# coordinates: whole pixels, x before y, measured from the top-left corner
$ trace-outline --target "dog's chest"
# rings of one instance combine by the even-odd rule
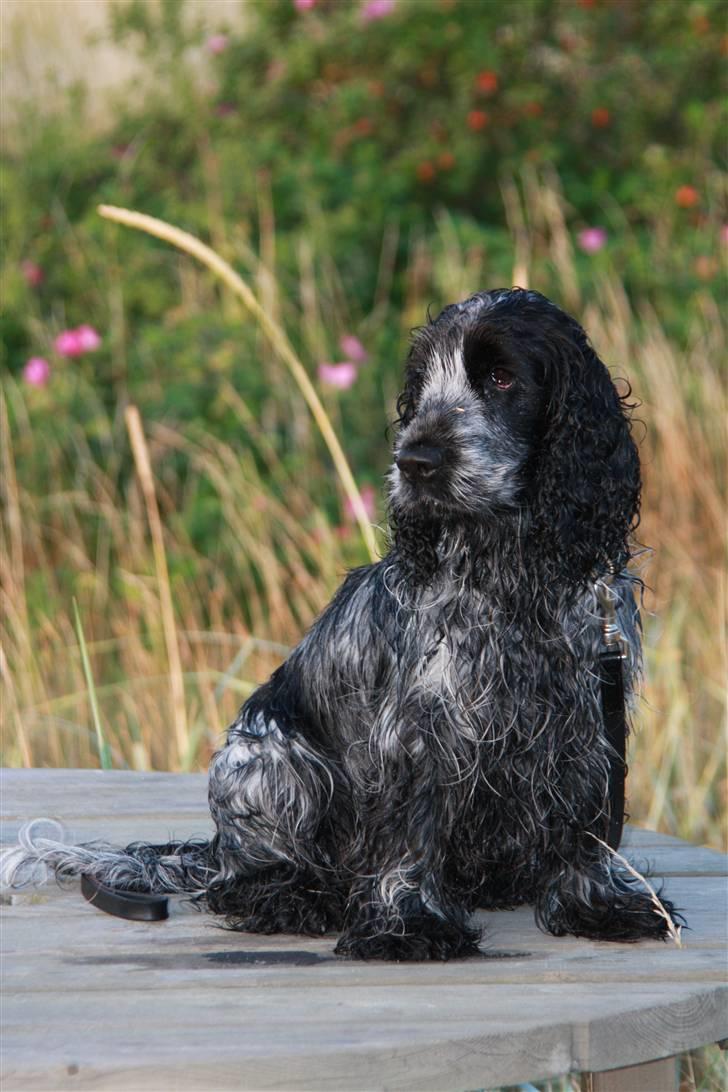
[[[428,729],[434,724],[455,743],[498,743],[498,750],[522,747],[548,724],[554,727],[567,718],[578,700],[574,690],[591,690],[586,651],[574,647],[573,635],[554,625],[547,634],[529,618],[521,619],[478,597],[461,596],[457,602],[435,603],[431,610],[421,610],[416,621],[416,637],[409,636],[400,663],[399,693],[406,695],[406,704],[419,709]]]

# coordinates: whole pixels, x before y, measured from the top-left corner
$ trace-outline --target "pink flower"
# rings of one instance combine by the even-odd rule
[[[215,55],[220,54],[226,50],[228,45],[228,37],[223,34],[215,34],[208,38],[206,42],[206,47],[209,52]]]
[[[339,344],[342,351],[347,359],[356,364],[363,364],[368,358],[368,354],[361,342],[355,335],[343,335]]]
[[[606,245],[607,239],[607,234],[606,230],[600,227],[590,227],[579,232],[577,237],[579,246],[581,250],[588,254],[596,253],[602,249]]]
[[[724,224],[721,228],[720,236],[721,240],[724,244],[728,245],[728,224]]]
[[[23,369],[23,377],[26,383],[32,386],[39,387],[43,387],[48,383],[50,376],[50,365],[46,359],[39,357],[31,357],[26,363]]]
[[[101,344],[101,338],[95,329],[88,325],[81,325],[76,329],[76,333],[80,347],[82,352],[92,352],[99,348]]]
[[[315,7],[317,0],[293,0],[295,9],[300,12],[303,12],[311,10]]]
[[[361,500],[367,516],[370,521],[374,520],[376,513],[376,497],[374,488],[370,485],[365,485],[360,490]],[[344,501],[344,513],[347,520],[355,523],[356,517],[353,504],[347,496]]]
[[[39,286],[44,280],[44,273],[41,267],[31,260],[27,260],[22,262],[21,268],[23,276],[28,284],[33,287]]]
[[[61,356],[76,357],[96,350],[101,344],[101,338],[92,326],[82,325],[77,328],[64,331],[57,336],[54,342],[55,349]]]
[[[66,330],[61,333],[55,338],[54,345],[56,350],[61,356],[74,357],[82,355],[84,350],[81,345],[77,330]]]
[[[364,4],[361,10],[361,17],[364,22],[371,22],[389,16],[394,11],[395,5],[395,0],[368,0]]]
[[[357,377],[357,367],[353,362],[346,361],[338,364],[322,363],[318,366],[318,376],[321,382],[327,385],[340,390],[347,390],[352,386]]]
[[[221,102],[215,106],[215,114],[220,117],[226,117],[234,115],[236,111],[235,105],[229,102]]]

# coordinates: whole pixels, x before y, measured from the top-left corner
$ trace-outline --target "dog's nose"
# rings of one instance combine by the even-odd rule
[[[426,480],[434,476],[443,463],[443,456],[441,450],[435,447],[419,444],[403,448],[396,458],[396,463],[402,474],[411,481],[417,481]]]

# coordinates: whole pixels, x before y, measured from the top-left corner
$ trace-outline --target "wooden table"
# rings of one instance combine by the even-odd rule
[[[547,936],[536,929],[530,909],[485,914],[490,958],[440,964],[397,965],[344,962],[332,957],[334,938],[260,937],[221,931],[215,918],[175,902],[168,922],[141,924],[106,916],[83,901],[77,886],[64,893],[52,885],[35,892],[13,894],[2,908],[3,986],[3,1072],[5,1089],[219,1090],[224,1089],[482,1089],[588,1070],[592,1089],[662,1092],[674,1087],[675,1054],[728,1037],[726,993],[726,857],[664,836],[632,828],[626,835],[625,852],[639,866],[649,860],[690,923],[682,950],[670,943],[610,944]],[[209,833],[204,776],[96,771],[24,770],[2,772],[2,841],[12,841],[22,820],[42,815],[60,818],[76,841],[102,837],[117,842]]]

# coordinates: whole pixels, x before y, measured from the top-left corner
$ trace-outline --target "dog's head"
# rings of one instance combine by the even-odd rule
[[[400,426],[395,446],[390,495],[395,524],[427,520],[433,525],[490,523],[518,513],[518,524],[549,568],[582,578],[625,563],[628,536],[638,514],[640,484],[639,462],[624,404],[580,325],[539,293],[515,289],[486,292],[446,308],[435,320],[416,332],[407,365],[405,387],[398,404]]]

